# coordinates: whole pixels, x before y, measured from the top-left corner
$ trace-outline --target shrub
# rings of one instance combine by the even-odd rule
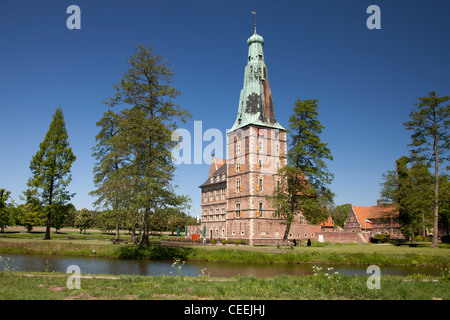
[[[122,259],[140,259],[163,260],[167,260],[178,259],[185,260],[191,250],[187,248],[181,247],[174,247],[155,245],[145,247],[137,245],[127,245],[123,246],[119,246],[117,250],[118,250],[118,257]]]
[[[414,240],[418,242],[429,242],[430,240],[430,238],[426,236],[420,236],[420,235],[416,237],[415,238]]]
[[[389,236],[390,235],[382,233],[384,234],[376,234],[373,238],[375,243],[384,243],[388,241],[389,240]]]

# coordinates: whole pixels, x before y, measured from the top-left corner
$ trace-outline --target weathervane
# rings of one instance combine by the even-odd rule
[[[257,23],[256,22],[256,12],[254,11],[250,12],[255,15],[255,20],[254,24],[255,28],[255,32],[254,32],[256,35],[256,27]]]

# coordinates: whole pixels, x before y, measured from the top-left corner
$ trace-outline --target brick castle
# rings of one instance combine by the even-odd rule
[[[251,245],[260,245],[278,243],[282,240],[286,227],[281,217],[281,213],[271,206],[267,199],[281,182],[277,173],[279,168],[286,164],[287,146],[286,129],[277,122],[275,115],[267,68],[264,61],[263,47],[264,43],[263,37],[257,34],[255,25],[255,33],[247,40],[248,48],[248,60],[245,68],[243,89],[241,90],[236,120],[231,129],[227,132],[226,159],[217,159],[213,154],[207,179],[201,186],[201,225],[186,226],[186,235],[199,234],[208,240],[244,240]],[[373,229],[376,224],[368,226],[363,230],[358,219],[359,215],[353,215],[358,229],[347,221],[345,229],[335,227],[331,218],[318,225],[309,225],[300,211],[291,225],[288,240],[307,240],[337,242],[368,242],[371,235],[368,229]],[[350,221],[353,213],[360,212],[355,210],[350,212]]]

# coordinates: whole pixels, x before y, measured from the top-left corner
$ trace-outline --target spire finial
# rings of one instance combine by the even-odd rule
[[[256,34],[256,24],[257,26],[256,19],[256,12],[254,11],[250,12],[255,15],[255,20],[254,25],[255,29],[254,33]]]

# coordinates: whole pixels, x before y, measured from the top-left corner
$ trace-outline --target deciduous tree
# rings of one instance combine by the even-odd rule
[[[114,178],[114,190],[121,188],[129,193],[125,198],[130,201],[131,224],[134,228],[135,222],[140,222],[142,231],[140,245],[148,245],[151,220],[151,216],[160,210],[185,207],[189,199],[185,196],[176,195],[173,183],[175,166],[171,157],[171,152],[177,143],[171,139],[172,132],[176,129],[179,122],[184,122],[190,117],[190,113],[175,103],[174,99],[180,94],[171,84],[173,74],[163,57],[154,53],[152,48],[138,45],[133,56],[127,59],[129,67],[118,84],[114,85],[115,95],[105,102],[110,108],[120,106],[124,107],[117,115],[117,131],[116,138],[106,139],[106,143],[122,162]],[[100,164],[106,161],[112,161],[101,155],[99,159]],[[110,201],[114,201],[114,195],[104,193]]]
[[[6,189],[0,189],[0,232],[3,233],[4,231],[4,227],[10,224],[11,218],[9,209],[6,202],[7,202],[10,194],[10,192],[5,190]]]
[[[85,208],[81,209],[82,210],[77,211],[75,218],[75,226],[80,229],[80,233],[81,233],[83,229],[85,234],[87,229],[90,227],[93,220],[93,217],[91,211]]]

